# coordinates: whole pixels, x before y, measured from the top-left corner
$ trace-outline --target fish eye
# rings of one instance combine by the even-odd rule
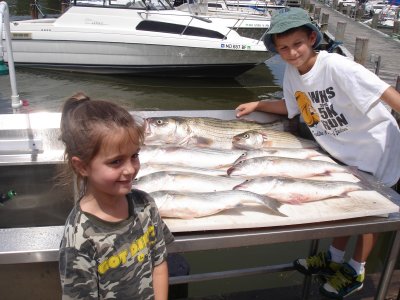
[[[249,139],[250,137],[250,136],[247,132],[246,135],[245,133],[243,137],[246,139]]]
[[[156,124],[160,125],[164,123],[163,122],[161,119],[157,119],[156,122]]]

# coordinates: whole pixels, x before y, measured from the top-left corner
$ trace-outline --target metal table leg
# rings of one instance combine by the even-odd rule
[[[387,293],[387,291],[397,259],[400,247],[400,231],[393,231],[391,236],[391,240],[390,249],[385,261],[380,280],[379,284],[377,288],[377,293],[375,299],[378,300],[384,300]]]
[[[306,276],[305,276],[303,284],[302,297],[301,299],[303,300],[307,300],[309,296],[310,292],[312,277],[313,276],[308,275]],[[309,256],[314,255],[317,253],[317,252],[319,244],[319,240],[312,240],[310,246]]]

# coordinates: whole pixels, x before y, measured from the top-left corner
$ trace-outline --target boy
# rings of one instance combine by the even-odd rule
[[[280,55],[287,64],[283,84],[284,99],[268,102],[263,101],[246,103],[236,107],[238,118],[255,110],[286,115],[291,119],[300,113],[315,139],[331,156],[345,164],[373,174],[379,181],[388,186],[394,186],[400,177],[400,131],[394,118],[379,100],[380,98],[396,111],[400,111],[400,94],[393,88],[364,67],[342,56],[321,51],[318,53],[314,50],[322,40],[322,34],[312,23],[306,11],[298,8],[289,8],[272,17],[271,26],[263,41],[269,50]],[[294,263],[295,268],[305,274],[320,274],[328,276],[326,283],[320,287],[320,292],[330,298],[340,299],[362,288],[365,275],[365,262],[376,241],[376,234],[368,233],[358,237],[354,256],[349,262],[343,263],[344,251],[349,237],[335,238],[328,251],[303,259],[297,259]]]

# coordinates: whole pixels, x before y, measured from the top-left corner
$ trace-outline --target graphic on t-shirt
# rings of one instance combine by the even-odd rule
[[[295,96],[300,112],[306,124],[310,127],[311,127],[317,124],[320,120],[320,118],[318,114],[315,110],[310,100],[305,93],[298,91],[295,94]]]
[[[106,260],[100,263],[98,267],[98,272],[101,276],[110,269],[114,269],[118,267],[127,263],[128,259],[136,259],[137,263],[141,263],[144,261],[145,255],[149,252],[148,248],[155,243],[155,239],[156,235],[154,226],[149,226],[148,230],[141,236],[136,240],[132,242],[128,249],[124,249],[118,253],[106,258]]]
[[[336,112],[330,99],[334,98],[336,94],[331,86],[325,90],[309,92],[307,96],[306,92],[296,91],[295,96],[300,112],[305,122],[310,128],[314,136],[331,135],[336,136],[343,132],[348,130],[348,122],[343,113],[338,113]],[[318,124],[321,126],[316,126]]]

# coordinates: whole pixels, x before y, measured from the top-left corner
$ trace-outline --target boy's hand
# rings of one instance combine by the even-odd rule
[[[242,116],[246,115],[255,111],[259,103],[259,101],[254,101],[256,102],[250,102],[239,105],[235,110],[237,111],[236,117],[238,118]]]

